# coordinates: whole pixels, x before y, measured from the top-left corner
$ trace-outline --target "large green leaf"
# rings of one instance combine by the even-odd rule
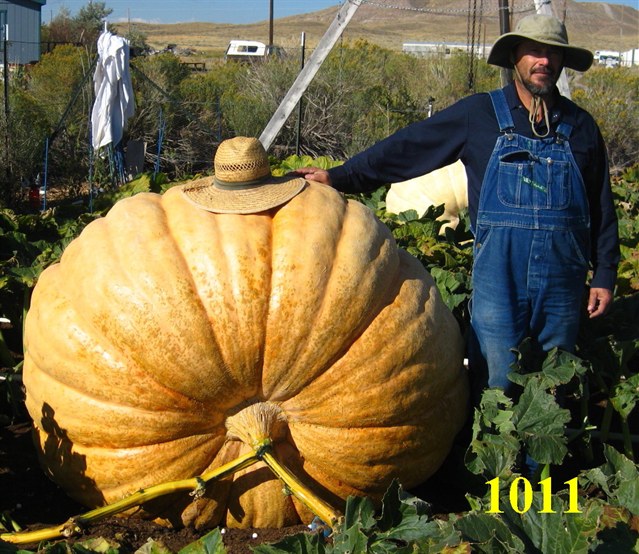
[[[513,421],[519,435],[525,443],[528,454],[538,462],[542,464],[561,464],[567,452],[565,426],[570,420],[570,411],[560,408],[553,394],[550,394],[539,380],[529,380],[518,402],[513,411]]]
[[[634,411],[639,401],[639,374],[636,374],[618,383],[614,390],[614,396],[610,399],[616,411],[625,419],[627,419],[632,411]]]
[[[639,516],[639,470],[635,463],[609,445],[604,445],[604,453],[607,461],[602,466],[587,471],[582,478],[583,485],[592,484],[601,489],[608,497],[610,502],[628,509],[634,516]]]
[[[223,543],[223,536],[218,528],[204,535],[203,537],[181,549],[178,554],[226,554],[226,549]]]
[[[502,503],[504,510],[504,519],[508,521],[511,527],[517,527],[539,552],[546,554],[575,554],[588,552],[597,535],[599,519],[602,513],[602,509],[600,505],[591,502],[582,508],[582,513],[565,513],[567,503],[562,495],[552,495],[552,509],[555,513],[542,513],[543,507],[543,496],[541,492],[534,492],[532,498],[532,505],[522,514],[517,513],[511,506],[508,498],[504,497]]]
[[[520,554],[527,551],[524,548],[524,544],[520,538],[513,534],[511,529],[505,524],[501,518],[488,514],[471,512],[454,521],[455,525],[461,532],[463,538],[472,544],[473,552],[479,552],[487,554]]]
[[[256,554],[281,554],[285,553],[296,554],[322,554],[333,551],[331,546],[326,544],[322,538],[316,534],[300,533],[285,538],[273,544],[263,544],[252,547],[252,552]]]
[[[468,450],[466,458],[466,465],[473,474],[483,474],[489,478],[497,476],[505,478],[509,477],[517,459],[520,448],[520,444],[513,421],[513,403],[500,389],[487,389],[482,396],[479,409],[475,409],[473,428],[473,438]]]

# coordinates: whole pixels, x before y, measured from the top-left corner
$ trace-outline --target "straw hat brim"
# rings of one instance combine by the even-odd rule
[[[564,56],[563,65],[580,72],[584,72],[590,68],[593,62],[593,54],[589,50],[582,48],[551,40],[545,40],[540,37],[527,36],[524,34],[514,32],[507,33],[498,38],[492,47],[487,60],[489,64],[510,69],[514,67],[512,59],[512,54],[516,45],[526,40],[531,40],[545,44],[560,47],[564,52]]]
[[[306,181],[302,178],[285,177],[271,177],[266,181],[250,187],[235,189],[222,189],[215,185],[214,177],[201,178],[182,186],[182,191],[188,200],[204,210],[217,213],[244,214],[262,212],[280,206],[294,197],[304,188]]]

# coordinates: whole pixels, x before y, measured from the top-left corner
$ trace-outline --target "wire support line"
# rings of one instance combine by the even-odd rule
[[[374,0],[362,0],[362,4],[380,8],[431,14],[438,15],[467,15],[473,10],[465,9],[449,9],[427,8],[420,8],[416,7],[395,5]],[[509,8],[510,13],[524,13],[534,11],[536,11],[536,7],[534,3],[530,3],[517,8],[513,7]],[[498,7],[493,9],[484,9],[484,14],[498,13],[502,9]],[[543,4],[550,4],[550,0],[545,0]]]

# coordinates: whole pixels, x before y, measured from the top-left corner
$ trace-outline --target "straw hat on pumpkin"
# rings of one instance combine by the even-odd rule
[[[307,182],[302,178],[289,176],[279,177],[272,177],[267,154],[259,139],[246,137],[237,137],[223,141],[218,147],[214,160],[214,176],[200,179],[183,186],[182,192],[188,199],[199,207],[208,211],[219,213],[245,214],[265,211],[284,204],[300,192]]]

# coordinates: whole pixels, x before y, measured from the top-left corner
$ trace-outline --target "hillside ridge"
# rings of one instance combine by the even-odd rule
[[[483,7],[480,14],[478,9],[474,18],[469,16],[469,2],[465,0],[366,0],[359,8],[343,34],[343,40],[363,39],[395,51],[401,51],[403,43],[411,41],[455,43],[468,43],[469,30],[474,29],[475,43],[492,44],[499,34],[499,0],[484,0],[473,5]],[[623,51],[639,47],[639,10],[628,6],[596,2],[577,2],[573,0],[561,0],[552,4],[555,15],[565,21],[571,43],[593,50],[601,49]],[[199,52],[224,50],[231,39],[248,39],[268,42],[270,22],[266,20],[251,24],[241,25],[202,22],[167,24],[137,23],[116,23],[119,34],[124,34],[133,27],[147,37],[147,43],[160,50],[170,44]],[[336,15],[338,8],[334,7],[299,15],[280,18],[274,12],[273,27],[274,43],[290,49],[299,48],[302,31],[308,48],[314,48]],[[533,0],[511,0],[509,3],[513,28],[517,20],[535,9]]]

